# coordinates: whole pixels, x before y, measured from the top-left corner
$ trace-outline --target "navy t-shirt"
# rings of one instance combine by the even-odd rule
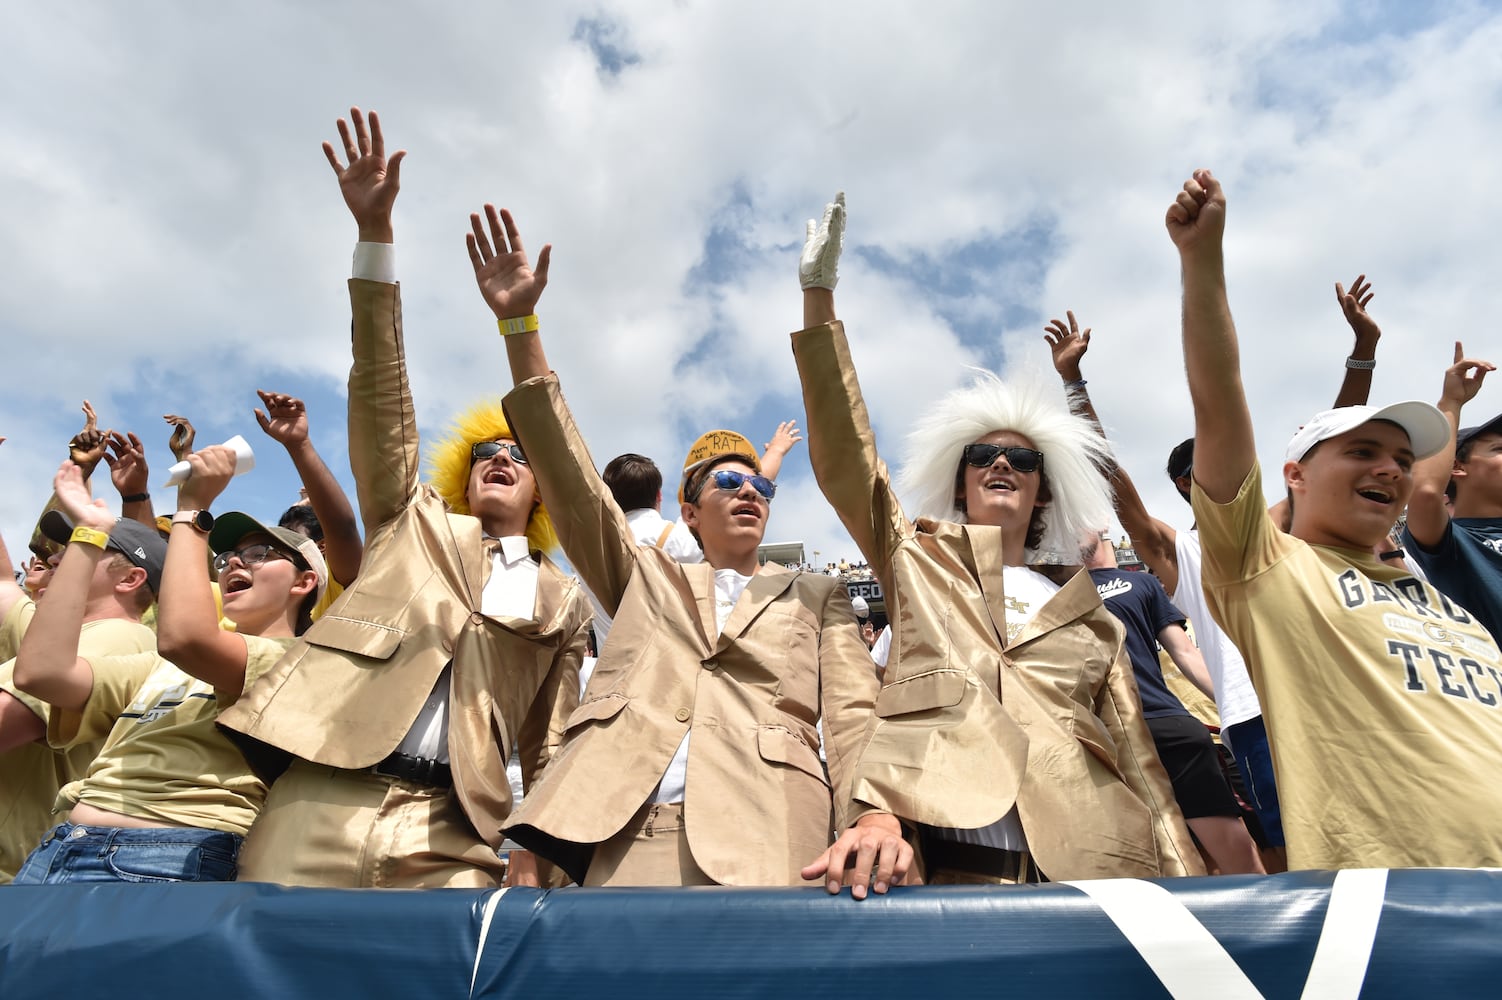
[[[1157,635],[1167,626],[1183,627],[1187,617],[1172,604],[1159,580],[1149,573],[1107,569],[1090,569],[1090,574],[1105,605],[1125,625],[1125,645],[1138,686],[1145,718],[1191,714],[1167,687],[1157,655]]]
[[[1452,518],[1434,550],[1423,548],[1405,527],[1403,540],[1408,552],[1436,588],[1473,615],[1494,637],[1502,641],[1502,549],[1502,518]]]

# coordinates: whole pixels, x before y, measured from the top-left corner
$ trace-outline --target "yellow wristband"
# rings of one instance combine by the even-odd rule
[[[539,322],[536,313],[521,317],[498,320],[498,326],[502,336],[509,336],[523,333],[536,332],[539,328]]]
[[[108,532],[97,530],[82,526],[76,526],[70,536],[70,542],[77,542],[95,546],[102,550],[106,549],[110,536]]]

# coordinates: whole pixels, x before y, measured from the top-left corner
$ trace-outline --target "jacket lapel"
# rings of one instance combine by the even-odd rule
[[[1001,532],[999,527],[979,525],[966,525],[963,529],[971,560],[1000,646],[1006,646],[1006,612],[1004,582],[1004,565]],[[995,692],[1001,692],[1000,658],[997,658],[997,676],[985,679]]]
[[[1036,566],[1031,567],[1062,584],[1061,590],[1048,600],[1008,648],[1030,641],[1047,632],[1067,624],[1087,614],[1102,603],[1099,595],[1089,573],[1076,566]]]
[[[742,634],[764,609],[787,590],[800,573],[791,571],[772,565],[765,566],[753,576],[732,611],[715,645],[715,652],[721,651]],[[713,603],[711,599],[711,615],[713,612]]]
[[[715,635],[716,629],[714,582],[714,569],[706,563],[681,565],[681,569],[689,585],[697,615],[702,648],[708,648],[710,641],[709,637]]]

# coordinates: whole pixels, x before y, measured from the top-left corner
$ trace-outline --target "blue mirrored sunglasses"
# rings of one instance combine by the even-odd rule
[[[764,476],[723,469],[712,472],[707,479],[712,480],[718,489],[730,492],[738,492],[743,484],[749,481],[756,492],[769,502],[774,498],[777,487],[776,483]]]
[[[499,454],[503,449],[507,450],[512,461],[524,465],[529,464],[520,446],[514,443],[505,443],[497,441],[482,441],[473,445],[471,451],[471,466],[479,461],[492,458]]]
[[[963,453],[964,461],[973,467],[984,468],[993,464],[997,457],[1004,454],[1010,467],[1016,472],[1025,473],[1039,472],[1042,468],[1044,456],[1041,451],[1023,447],[976,443],[965,446]]]

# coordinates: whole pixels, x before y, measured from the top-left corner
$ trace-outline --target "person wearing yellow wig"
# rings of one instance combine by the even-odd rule
[[[347,167],[327,142],[324,148],[359,230],[351,292],[354,360],[349,381],[349,450],[367,542],[360,574],[337,602],[236,706],[220,718],[260,771],[282,769],[240,856],[240,880],[337,887],[486,887],[501,881],[501,827],[514,805],[505,762],[517,744],[528,786],[562,739],[563,724],[578,702],[578,672],[585,646],[589,607],[580,587],[545,556],[557,540],[533,477],[497,403],[481,403],[461,414],[429,452],[429,482],[419,479],[417,428],[406,373],[391,220],[403,152],[386,157],[378,118],[353,109],[353,128],[339,120]]]

